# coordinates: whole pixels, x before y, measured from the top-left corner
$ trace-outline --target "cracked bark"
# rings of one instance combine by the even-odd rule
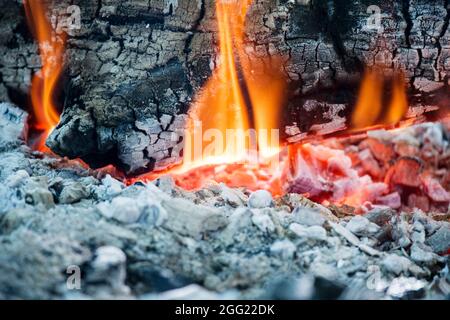
[[[66,59],[67,70],[64,80],[64,110],[60,123],[48,140],[48,144],[56,153],[71,157],[81,157],[94,166],[114,163],[133,173],[163,168],[179,160],[174,156],[181,140],[174,132],[183,128],[186,113],[195,94],[211,73],[217,58],[217,39],[213,0],[129,0],[125,1],[111,0],[54,1],[55,8],[63,8],[72,3],[81,7],[82,28],[69,38]],[[290,82],[289,103],[285,108],[282,127],[288,140],[295,141],[313,133],[333,132],[345,124],[355,100],[359,80],[364,66],[381,65],[388,76],[398,69],[404,70],[408,82],[412,110],[416,111],[429,105],[447,108],[449,103],[448,89],[450,78],[450,37],[449,24],[450,10],[448,0],[356,1],[320,1],[256,0],[248,15],[247,28],[247,52],[251,59],[277,55],[287,56],[284,70]],[[3,9],[0,28],[6,35],[0,44],[5,54],[0,56],[0,99],[17,101],[27,92],[32,73],[39,69],[39,60],[36,46],[27,32],[20,1],[1,0]],[[367,8],[371,5],[379,6],[382,14],[381,29],[367,29]]]

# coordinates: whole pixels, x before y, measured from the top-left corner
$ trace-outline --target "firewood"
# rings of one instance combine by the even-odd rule
[[[183,127],[186,114],[195,96],[217,64],[217,46],[218,40],[214,0],[142,1],[45,0],[54,10],[49,15],[65,11],[71,5],[80,6],[80,28],[63,29],[69,36],[66,52],[66,73],[61,83],[64,110],[60,122],[46,143],[55,153],[73,158],[80,157],[95,167],[113,163],[132,173],[164,168],[179,161],[176,150],[182,139],[170,139],[172,132]],[[247,15],[246,40],[248,55],[257,63],[260,59],[275,56],[287,56],[283,69],[289,84],[288,105],[284,106],[280,128],[286,141],[294,142],[308,135],[331,133],[348,125],[352,106],[356,99],[358,83],[365,66],[379,65],[387,76],[398,70],[403,70],[409,89],[412,107],[421,110],[430,105],[448,108],[448,89],[450,48],[449,9],[445,7],[446,1],[417,0],[389,1],[373,0],[369,9],[365,1],[291,1],[255,0]],[[10,100],[23,105],[32,75],[40,66],[37,49],[27,28],[21,2],[1,0],[0,29],[2,33],[0,63],[0,100]]]

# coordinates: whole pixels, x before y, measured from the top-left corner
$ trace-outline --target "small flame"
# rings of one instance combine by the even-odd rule
[[[31,99],[33,110],[34,121],[33,125],[35,130],[43,132],[34,144],[34,148],[41,151],[48,151],[45,145],[45,140],[54,128],[59,123],[59,115],[58,108],[54,100],[55,91],[63,66],[63,56],[66,39],[64,35],[56,35],[46,15],[46,7],[43,1],[39,0],[25,0],[24,5],[28,23],[38,43],[42,67],[40,71],[33,76],[31,87]]]
[[[368,70],[363,79],[360,90],[358,101],[355,109],[352,115],[352,124],[354,128],[363,128],[371,126],[376,122],[382,109],[382,79],[378,73],[373,70]]]
[[[408,110],[408,101],[406,93],[406,88],[404,75],[402,73],[395,75],[393,82],[393,91],[391,103],[386,115],[385,121],[389,124],[393,124],[397,123],[403,119],[406,114]]]
[[[352,115],[352,125],[353,129],[364,129],[378,125],[391,125],[398,124],[405,116],[408,110],[408,102],[406,94],[406,88],[404,74],[398,73],[393,77],[392,84],[392,94],[390,103],[387,107],[383,103],[384,77],[378,69],[368,69],[362,81],[358,100],[354,111]]]

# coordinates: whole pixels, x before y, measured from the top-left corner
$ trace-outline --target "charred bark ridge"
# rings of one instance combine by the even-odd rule
[[[94,165],[117,163],[129,173],[163,168],[177,161],[174,150],[182,142],[173,133],[184,126],[186,112],[194,95],[211,73],[215,64],[217,41],[213,0],[130,0],[126,1],[110,0],[53,1],[52,7],[63,8],[75,4],[81,8],[81,28],[68,40],[64,110],[60,123],[48,140],[48,144],[57,154],[82,158]],[[414,109],[419,111],[431,104],[447,108],[450,70],[450,34],[449,27],[450,9],[448,0],[411,0],[393,1],[369,0],[347,1],[321,1],[255,0],[248,16],[247,31],[248,53],[252,58],[282,54],[290,57],[283,68],[290,81],[291,91],[284,122],[286,134],[291,140],[301,139],[309,132],[325,132],[335,130],[344,123],[354,101],[357,84],[364,66],[382,65],[387,75],[400,68],[405,70]],[[0,42],[4,54],[0,55],[0,99],[18,101],[27,92],[32,73],[40,67],[37,49],[27,30],[21,2],[0,1],[5,9],[1,14],[0,28],[5,35]],[[368,8],[374,5],[381,10],[380,28],[370,28]]]

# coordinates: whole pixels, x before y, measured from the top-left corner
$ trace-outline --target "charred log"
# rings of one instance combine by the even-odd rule
[[[60,123],[46,142],[58,154],[85,159],[92,164],[117,163],[130,173],[163,168],[178,160],[173,151],[182,141],[172,133],[183,127],[186,113],[195,94],[210,75],[216,63],[217,36],[213,1],[105,0],[95,2],[84,0],[68,1],[53,1],[52,6],[58,12],[62,12],[70,5],[78,5],[81,10],[81,29],[70,29],[67,53],[64,111]],[[419,113],[430,105],[447,109],[449,100],[450,52],[449,9],[447,0],[363,1],[295,1],[255,0],[247,20],[247,33],[248,55],[253,59],[278,55],[288,56],[283,69],[290,82],[289,101],[282,126],[289,140],[301,139],[310,133],[326,133],[341,129],[348,121],[364,66],[379,65],[388,75],[401,68],[408,82],[413,105],[411,111]],[[36,47],[26,28],[21,2],[1,0],[3,9],[0,28],[6,35],[0,42],[4,54],[0,56],[0,98],[16,100],[27,92],[31,76],[40,66]]]

